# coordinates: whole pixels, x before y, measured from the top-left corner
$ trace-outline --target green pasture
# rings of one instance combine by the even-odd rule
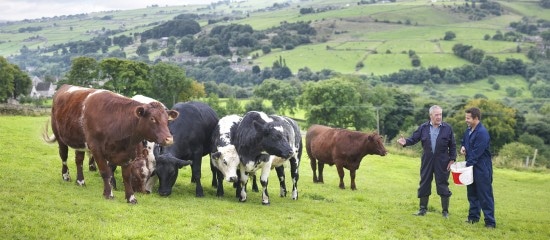
[[[262,68],[267,67],[272,67],[274,61],[278,61],[281,56],[286,62],[287,67],[289,67],[293,73],[297,73],[300,68],[308,67],[313,71],[319,71],[323,69],[329,69],[343,73],[351,73],[355,71],[355,65],[363,58],[367,51],[353,51],[327,50],[326,48],[327,44],[316,44],[310,45],[300,46],[291,51],[283,51],[279,49],[276,49],[269,54],[260,57],[253,61]]]
[[[511,1],[507,1],[499,0],[497,2],[506,7],[509,11],[530,17],[536,17],[541,19],[550,20],[550,15],[547,10],[545,10],[539,5],[539,1],[519,0]]]
[[[528,84],[526,80],[519,76],[505,76],[497,75],[499,76],[494,76],[495,80],[501,87],[497,90],[493,89],[493,85],[489,83],[488,79],[482,79],[466,84],[438,84],[431,86],[405,84],[399,86],[400,88],[408,93],[412,93],[422,95],[426,93],[427,89],[442,93],[446,96],[451,97],[464,97],[472,98],[477,94],[482,94],[489,99],[502,99],[508,96],[506,90],[508,88],[515,88],[521,90],[521,95],[515,98],[532,98],[531,92],[528,89]]]
[[[482,223],[471,225],[464,223],[468,209],[465,187],[451,184],[452,195],[449,220],[442,218],[440,204],[434,188],[427,216],[417,217],[412,215],[417,209],[418,201],[416,195],[418,180],[419,156],[409,157],[399,154],[398,150],[389,147],[390,154],[384,157],[370,155],[365,158],[357,174],[357,191],[349,190],[349,172],[346,171],[345,183],[348,189],[342,190],[338,188],[338,177],[334,167],[325,167],[325,184],[312,184],[312,174],[307,156],[302,156],[299,185],[300,195],[297,201],[279,197],[275,171],[272,171],[268,188],[271,198],[271,205],[262,207],[260,193],[250,192],[248,201],[240,204],[234,196],[234,191],[229,183],[224,184],[226,195],[220,198],[215,196],[215,189],[210,186],[211,173],[208,167],[208,157],[203,158],[202,180],[206,195],[203,199],[194,197],[194,185],[190,183],[190,167],[181,168],[172,196],[162,198],[157,194],[137,194],[138,205],[127,205],[122,190],[114,191],[115,200],[105,200],[102,196],[102,182],[97,172],[84,171],[87,186],[79,187],[73,182],[63,182],[60,175],[61,163],[57,154],[57,146],[44,143],[39,135],[48,117],[0,116],[0,147],[0,207],[0,234],[5,239],[364,239],[549,239],[550,235],[547,201],[550,197],[550,192],[544,190],[550,188],[550,176],[546,173],[522,172],[504,169],[494,169],[494,188],[497,228],[492,230],[484,228]],[[74,154],[70,153],[69,167],[73,178],[77,175],[73,160]],[[122,182],[119,169],[115,174],[118,181]]]

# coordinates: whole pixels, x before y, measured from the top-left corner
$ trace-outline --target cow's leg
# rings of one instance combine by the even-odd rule
[[[268,188],[268,182],[269,176],[271,169],[271,165],[273,156],[270,156],[270,160],[264,164],[264,165],[261,170],[260,182],[262,186],[262,204],[264,205],[268,205],[270,204],[268,191],[267,186]]]
[[[155,184],[158,180],[158,176],[154,173],[152,173],[147,180],[145,185],[145,189],[146,193],[151,193],[153,192],[153,188]]]
[[[259,192],[259,189],[257,183],[257,178],[256,173],[251,174],[252,176],[252,191],[255,192]]]
[[[357,190],[355,181],[356,171],[357,170],[352,169],[354,170],[350,170],[351,186],[351,190]]]
[[[275,168],[277,173],[277,175],[280,185],[280,196],[282,197],[286,197],[287,192],[286,188],[285,179],[284,166],[282,165],[280,166]]]
[[[112,171],[104,159],[100,159],[96,157],[96,163],[98,167],[101,176],[103,180],[104,186],[103,196],[107,199],[113,199],[114,197],[112,190],[111,181],[112,175]]]
[[[117,185],[115,176],[115,172],[117,168],[117,165],[109,165],[110,170],[111,168],[112,176],[111,181],[111,185],[114,190],[117,190]]]
[[[238,189],[237,187],[237,191],[239,196],[239,201],[241,202],[245,202],[247,199],[246,186],[249,176],[244,170],[240,170],[240,183]]]
[[[95,161],[91,153],[90,152],[86,153],[88,154],[89,164],[89,171],[97,171],[97,167],[96,166]]]
[[[75,161],[77,169],[77,179],[76,183],[80,186],[84,186],[85,184],[83,172],[83,163],[85,155],[85,152],[81,151],[75,151]]]
[[[220,175],[219,176],[218,172],[223,175],[214,165],[211,160],[210,163],[210,167],[212,174],[212,183],[211,181],[212,187],[217,187],[220,181],[218,180]],[[222,190],[223,192],[223,188],[222,186]],[[222,178],[223,180],[223,177]]]
[[[125,198],[127,201],[127,203],[136,204],[137,202],[132,186],[132,180],[131,182],[132,172],[131,165],[132,164],[128,163],[121,166],[122,170],[123,184],[124,184],[125,192]]]
[[[293,185],[292,192],[292,198],[293,200],[297,200],[298,198],[298,191],[297,184],[299,177],[299,170],[298,172],[299,166],[299,160],[296,160],[296,158],[291,158],[290,160],[291,176]]]
[[[202,151],[201,149],[201,153],[195,154],[193,159],[192,166],[192,180],[196,185],[196,197],[204,197],[203,186],[202,188],[201,179],[201,173],[202,155]]]
[[[323,173],[324,167],[324,163],[320,162],[318,164],[318,173],[319,171],[318,179],[318,183],[324,183]]]
[[[343,179],[345,175],[343,166],[339,164],[336,164],[337,171],[340,179],[339,188],[341,189],[345,189],[345,185],[344,184]]]
[[[217,191],[216,196],[218,197],[222,197],[224,196],[223,181],[224,177],[222,172],[216,168],[212,166],[210,166],[214,168],[212,168],[213,174],[217,175],[216,176],[216,187]]]
[[[315,183],[319,182],[319,179],[317,175],[317,162],[315,158],[311,158],[310,156],[310,164],[313,174],[313,182]]]
[[[70,177],[69,170],[67,163],[68,153],[68,146],[60,143],[58,141],[59,149],[59,155],[62,161],[62,179],[65,181],[70,181]]]

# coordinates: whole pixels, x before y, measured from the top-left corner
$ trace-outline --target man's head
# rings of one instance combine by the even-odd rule
[[[442,109],[441,107],[437,105],[432,105],[434,106],[430,107],[429,112],[431,122],[434,126],[438,126],[441,124],[442,120]]]
[[[475,128],[480,121],[481,117],[481,113],[479,109],[475,107],[474,107],[467,109],[465,112],[465,120],[469,128]]]

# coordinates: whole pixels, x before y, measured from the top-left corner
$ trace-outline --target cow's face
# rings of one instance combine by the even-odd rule
[[[169,196],[176,181],[178,176],[179,169],[192,163],[191,161],[182,160],[175,157],[169,153],[158,153],[155,155],[156,161],[155,174],[157,175],[159,182],[159,187],[158,191],[161,196]]]
[[[383,142],[383,138],[378,134],[374,133],[376,134],[369,135],[367,139],[369,148],[373,149],[372,150],[372,154],[376,154],[381,156],[385,156],[387,154],[387,150],[386,150]]]
[[[237,173],[237,169],[240,162],[239,157],[234,145],[226,145],[228,146],[218,147],[218,152],[212,153],[211,158],[212,164],[219,170],[223,173],[225,181],[231,182],[235,182],[238,180]]]
[[[173,138],[169,130],[168,126],[168,122],[178,117],[179,113],[173,110],[166,110],[162,104],[158,102],[154,102],[140,106],[135,109],[135,113],[139,120],[138,124],[137,129],[145,139],[149,141],[158,143],[165,146],[173,144]]]
[[[287,139],[284,135],[284,128],[274,122],[270,122],[263,124],[254,121],[254,126],[259,133],[262,134],[261,141],[262,148],[269,154],[284,158],[288,158],[292,156],[293,151]]]

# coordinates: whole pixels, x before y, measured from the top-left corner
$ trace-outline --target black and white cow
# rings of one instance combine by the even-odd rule
[[[262,204],[269,205],[269,196],[267,191],[268,179],[272,167],[281,166],[285,160],[292,159],[291,164],[291,171],[294,183],[292,188],[295,188],[298,177],[299,155],[301,152],[301,137],[296,123],[289,118],[277,116],[269,116],[262,112],[251,111],[245,114],[242,120],[235,129],[231,131],[231,142],[235,147],[240,159],[239,172],[240,183],[237,189],[239,196],[239,201],[243,202],[247,200],[246,185],[249,175],[254,174],[257,170],[261,170],[260,181],[262,188]],[[295,189],[296,195],[297,199],[297,189]]]
[[[220,119],[212,135],[212,143],[211,164],[214,168],[217,190],[217,196],[220,197],[224,195],[223,184],[223,180],[234,183],[238,182],[237,169],[240,163],[238,154],[235,147],[231,142],[231,130],[235,131],[236,128],[243,118],[237,115],[228,115]]]
[[[211,136],[218,122],[218,117],[214,110],[206,104],[201,102],[176,103],[172,109],[180,113],[176,121],[171,122],[168,126],[174,138],[174,144],[164,148],[156,155],[156,167],[155,172],[158,177],[159,183],[159,187],[158,191],[161,196],[166,196],[170,195],[178,176],[178,169],[191,163],[192,173],[191,182],[196,183],[196,197],[204,197],[203,188],[201,182],[201,171],[202,157],[211,153]]]

